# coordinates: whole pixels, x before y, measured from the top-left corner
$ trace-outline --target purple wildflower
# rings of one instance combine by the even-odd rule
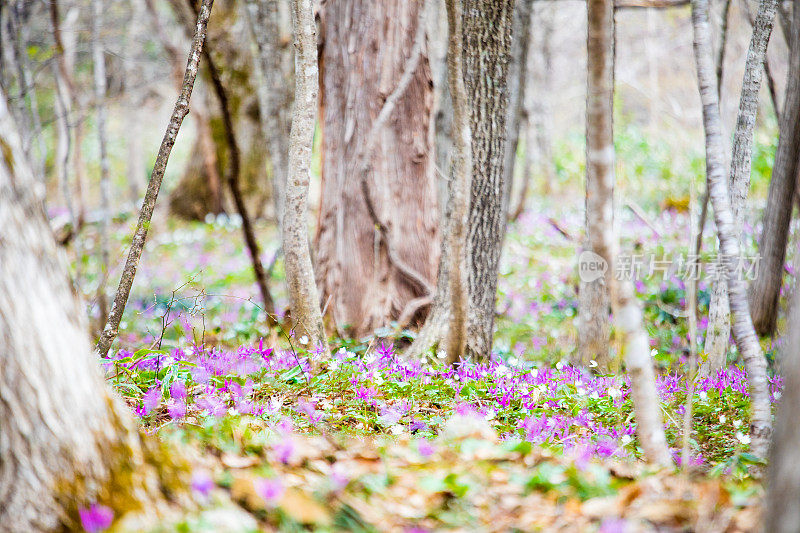
[[[114,513],[109,507],[97,504],[93,504],[88,508],[79,509],[79,514],[82,526],[86,532],[93,533],[103,531],[109,528],[113,521]]]
[[[256,491],[268,504],[273,505],[278,502],[285,492],[285,487],[279,478],[271,478],[269,479],[263,479],[256,482]]]

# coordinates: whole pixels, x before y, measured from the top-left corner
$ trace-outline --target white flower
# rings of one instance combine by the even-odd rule
[[[621,438],[621,442],[623,446],[627,445],[628,444],[633,440],[631,436],[626,434]]]
[[[598,363],[594,360],[590,360],[589,365],[590,368],[594,368],[598,366]]]
[[[745,445],[750,444],[751,440],[749,436],[749,435],[742,434],[741,432],[737,432],[736,435],[737,441],[738,439],[741,443]]]
[[[725,415],[721,415],[719,418],[720,423],[725,423],[727,419]]]
[[[735,419],[737,420],[733,420],[732,425],[733,423],[734,428],[738,428],[740,427],[742,423],[741,420]]]
[[[309,338],[305,335],[303,335],[299,340],[300,343],[304,345],[308,344],[309,340]]]
[[[705,391],[701,391],[699,394],[699,398],[704,401],[706,401],[708,397],[707,392]]]
[[[563,362],[560,361],[556,363],[556,366],[557,370],[561,371],[564,367],[564,366]]]
[[[657,355],[658,355],[658,350],[654,348],[651,351],[651,356],[654,357]]]
[[[610,397],[614,399],[618,398],[621,394],[621,392],[617,389],[613,387],[610,387],[607,391],[607,392]]]
[[[590,398],[595,400],[599,399],[599,395],[597,391],[593,391],[590,396]]]

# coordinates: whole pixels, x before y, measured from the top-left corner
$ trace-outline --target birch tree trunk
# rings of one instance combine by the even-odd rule
[[[0,315],[0,424],[3,428],[0,451],[0,519],[5,532],[80,530],[78,510],[95,502],[109,506],[117,513],[151,507],[163,498],[159,479],[181,474],[162,470],[163,459],[157,445],[141,436],[125,405],[105,384],[87,338],[80,308],[69,285],[64,264],[60,260],[39,198],[43,193],[26,159],[4,95],[0,89],[0,180]]]
[[[771,431],[771,415],[765,359],[751,320],[745,280],[734,274],[736,264],[740,257],[739,229],[734,214],[725,175],[722,131],[708,20],[708,0],[693,0],[693,9],[694,49],[700,94],[703,107],[703,120],[705,132],[706,160],[710,200],[714,210],[714,219],[716,224],[721,256],[724,260],[731,310],[733,317],[733,331],[737,346],[746,364],[751,406],[751,452],[765,458]]]
[[[319,295],[315,281],[310,252],[308,234],[308,194],[312,148],[315,124],[318,88],[317,43],[312,0],[292,0],[291,5],[295,52],[295,89],[288,159],[288,168],[282,240],[285,259],[285,267],[294,331],[298,338],[306,336],[312,347],[320,347],[327,353],[328,349],[321,316]]]
[[[605,260],[607,267],[604,277],[599,278],[604,289],[608,288],[612,299],[615,322],[622,339],[626,368],[631,381],[631,388],[639,442],[648,461],[667,467],[671,462],[662,423],[648,339],[644,327],[642,310],[634,295],[632,283],[627,280],[615,280],[613,275],[616,252],[618,247],[614,230],[613,214],[615,173],[614,168],[615,155],[613,137],[614,49],[614,8],[612,0],[588,0],[587,79],[587,202],[586,213],[588,242],[594,252]],[[607,307],[599,311],[607,316]]]
[[[413,50],[424,2],[376,2],[368,0],[341,0],[324,2],[320,13],[321,41],[321,68],[322,194],[316,240],[316,275],[329,317],[340,332],[360,337],[399,319],[411,302],[431,296],[439,247],[438,216],[431,126],[433,102],[433,86],[425,46],[421,47],[419,60],[408,86],[396,103],[396,110],[375,133],[371,132],[389,96],[398,86],[407,64],[414,59]],[[360,156],[371,143],[377,148],[368,151],[366,183],[362,183]],[[409,322],[419,325],[427,314],[427,307],[418,307]]]
[[[763,67],[777,6],[777,0],[761,0],[756,18],[753,25],[753,31],[747,55],[732,153],[729,185],[731,213],[733,217],[733,238],[739,241],[741,237],[741,214],[749,191],[752,156],[753,137],[758,108],[759,93],[763,76]],[[706,350],[708,357],[706,363],[707,371],[713,373],[724,366],[731,328],[729,314],[725,311],[734,304],[730,301],[725,306],[724,286],[721,281],[716,283],[709,309],[709,332],[706,341]],[[718,260],[718,266],[723,267],[723,260]],[[720,242],[720,252],[724,253]],[[729,289],[728,299],[732,298]]]
[[[504,161],[508,96],[507,80],[512,35],[514,0],[464,0],[464,76],[467,98],[470,105],[470,126],[472,134],[472,171],[468,231],[468,273],[469,306],[467,332],[467,354],[475,360],[486,360],[490,359],[493,337],[498,267],[506,226]]]
[[[782,283],[788,236],[800,164],[800,8],[795,8],[791,22],[789,67],[785,99],[780,124],[780,135],[764,216],[763,227],[759,244],[760,262],[758,266],[758,274],[751,287],[750,296],[751,313],[757,332],[764,335],[774,332],[777,320],[779,295]]]

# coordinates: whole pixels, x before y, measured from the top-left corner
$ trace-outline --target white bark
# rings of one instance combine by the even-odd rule
[[[77,509],[96,501],[111,503],[109,493],[115,486],[130,493],[130,502],[141,501],[157,493],[156,477],[149,475],[136,426],[125,407],[105,384],[91,350],[82,319],[83,313],[75,301],[39,200],[42,192],[25,157],[3,93],[0,89],[0,178],[0,317],[0,491],[0,522],[4,531],[19,532],[79,529]],[[114,476],[125,473],[128,478]]]
[[[694,49],[700,94],[703,107],[703,121],[705,130],[706,162],[710,200],[713,207],[721,254],[728,272],[733,273],[740,254],[739,230],[731,203],[724,166],[724,150],[718,97],[710,37],[707,0],[693,0]],[[733,332],[747,369],[751,406],[751,452],[765,458],[771,430],[771,416],[766,369],[766,362],[750,317],[746,281],[735,275],[727,275],[727,281],[731,310],[733,314]]]
[[[753,27],[753,31],[747,55],[733,146],[729,182],[730,205],[734,228],[733,236],[738,242],[741,238],[741,213],[745,205],[750,185],[753,139],[766,52],[777,8],[777,0],[762,0]],[[723,283],[718,282],[715,286],[710,306],[709,331],[706,342],[708,355],[707,366],[709,372],[714,372],[724,366],[731,328],[728,308],[733,312],[733,302],[725,303]],[[720,252],[724,254],[721,243]],[[722,266],[721,260],[717,265]],[[732,295],[728,294],[729,301]]]
[[[318,96],[318,79],[317,46],[312,0],[292,0],[291,8],[294,31],[295,61],[295,94],[290,137],[287,181],[282,233],[286,275],[294,330],[297,337],[307,336],[311,345],[328,349],[322,321],[318,291],[314,276],[307,231],[308,217],[308,192],[310,180],[310,169]]]

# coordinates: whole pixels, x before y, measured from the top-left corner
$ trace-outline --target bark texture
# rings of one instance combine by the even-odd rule
[[[734,137],[729,182],[730,205],[734,226],[733,238],[739,241],[741,233],[741,214],[749,191],[752,157],[753,137],[758,108],[759,94],[763,77],[763,65],[777,7],[777,0],[762,0],[753,26],[753,31],[747,55],[736,126]],[[731,328],[729,314],[725,311],[732,306],[732,301],[725,305],[724,282],[716,282],[710,305],[709,331],[706,348],[708,355],[707,363],[708,371],[713,372],[724,366]],[[721,258],[717,266],[723,266]],[[720,254],[724,253],[720,243]],[[729,290],[728,299],[732,299]]]
[[[105,326],[98,341],[97,350],[101,357],[105,357],[119,332],[119,327],[143,250],[152,217],[170,154],[183,121],[189,111],[189,105],[207,32],[207,26],[214,0],[203,0],[198,17],[181,90],[161,144],[147,188],[132,241],[116,294]]]
[[[692,17],[694,33],[694,48],[697,74],[703,110],[703,120],[705,132],[706,160],[710,200],[713,207],[721,253],[727,272],[733,273],[740,254],[739,232],[725,175],[722,131],[708,20],[708,0],[694,0],[692,4]],[[727,275],[727,282],[731,311],[733,315],[733,331],[737,346],[746,364],[751,402],[751,452],[761,457],[766,456],[771,430],[771,415],[765,359],[751,320],[745,280],[735,275]]]
[[[772,175],[759,245],[761,260],[758,266],[758,274],[751,287],[750,300],[753,321],[758,333],[764,335],[774,332],[778,313],[778,302],[783,275],[789,229],[800,167],[800,9],[794,8],[791,29],[789,68],[785,98],[780,124],[780,136]]]
[[[295,52],[295,89],[288,159],[288,168],[282,238],[285,261],[285,267],[294,331],[299,338],[306,336],[312,347],[318,347],[327,352],[327,341],[324,332],[319,302],[319,295],[314,277],[308,238],[308,194],[312,148],[315,124],[318,90],[317,44],[312,0],[292,0],[291,5]]]
[[[452,137],[454,144],[450,190],[450,224],[443,238],[448,240],[450,316],[445,347],[448,359],[452,364],[465,354],[467,336],[468,296],[468,278],[466,269],[467,229],[472,165],[470,118],[467,96],[463,73],[463,0],[446,0],[448,28],[447,72],[453,110],[453,133]]]
[[[468,275],[469,305],[467,335],[467,354],[476,360],[488,360],[491,354],[499,260],[506,227],[504,162],[505,156],[507,107],[508,101],[507,80],[512,35],[514,0],[464,0],[464,78],[467,96],[470,106],[470,126],[472,134],[472,172],[468,229]]]
[[[0,440],[0,517],[4,532],[19,532],[81,529],[77,510],[97,501],[111,507],[117,514],[154,504],[161,496],[158,473],[153,467],[152,447],[142,439],[126,407],[105,384],[89,344],[80,309],[69,286],[65,266],[59,259],[40,199],[42,192],[26,159],[3,93],[0,89],[0,226],[0,333],[0,422],[3,428]]]
[[[621,336],[627,373],[630,377],[637,435],[645,456],[649,461],[662,466],[670,465],[671,461],[664,432],[648,340],[644,326],[642,308],[635,298],[631,281],[613,279],[614,263],[618,246],[614,230],[613,214],[615,173],[614,168],[615,155],[613,139],[614,47],[614,6],[612,0],[589,0],[587,6],[588,15],[587,68],[587,201],[586,213],[588,242],[594,252],[607,262],[605,276],[599,279],[603,288],[609,288],[617,329]],[[607,317],[607,307],[598,311]]]
[[[430,125],[433,99],[431,74],[424,45],[406,89],[395,102],[396,109],[380,128],[371,132],[385,102],[399,84],[406,66],[414,57],[413,49],[423,2],[373,2],[365,0],[325,1],[321,13],[321,52],[322,198],[316,242],[317,277],[327,313],[339,331],[360,337],[399,319],[410,302],[430,295],[438,253],[437,206]],[[370,170],[365,185],[368,195],[362,189],[360,154],[371,144],[366,163]],[[419,307],[410,322],[420,324],[427,308]]]

